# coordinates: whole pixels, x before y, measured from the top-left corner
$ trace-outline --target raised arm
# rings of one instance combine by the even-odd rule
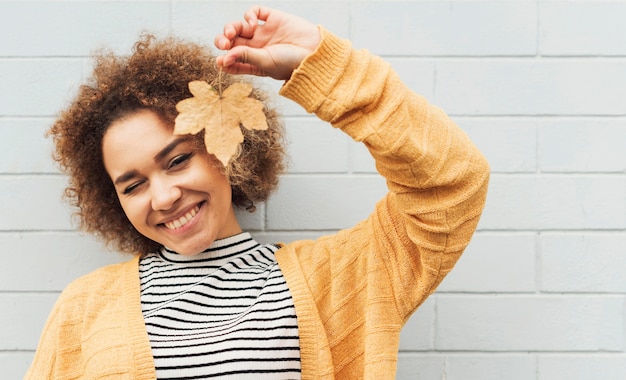
[[[227,72],[266,75],[286,81],[279,92],[365,145],[375,159],[378,171],[386,178],[389,191],[375,206],[367,219],[350,228],[314,241],[297,241],[286,245],[275,254],[293,297],[297,313],[301,348],[303,378],[373,379],[394,377],[400,330],[411,314],[435,289],[454,265],[472,237],[485,203],[489,176],[489,164],[462,130],[443,112],[406,87],[388,63],[364,50],[354,50],[349,42],[298,18],[264,8],[254,8],[246,14],[245,21],[228,24],[216,41],[218,47],[231,48],[219,62]]]
[[[409,290],[396,293],[399,312],[405,316],[411,313],[436,287],[453,266],[474,233],[485,202],[489,172],[488,163],[462,130],[457,127],[446,114],[406,87],[388,63],[364,50],[356,51],[344,40],[300,18],[267,8],[255,7],[245,13],[245,21],[226,24],[223,34],[215,39],[217,47],[230,49],[218,62],[226,71],[270,76],[280,79],[289,79],[281,90],[281,94],[297,102],[307,110],[365,144],[375,159],[378,171],[386,178],[390,192],[378,206],[365,225],[352,230],[363,234],[351,239],[370,245],[369,240],[375,241],[376,251],[385,256],[389,276],[395,287]]]

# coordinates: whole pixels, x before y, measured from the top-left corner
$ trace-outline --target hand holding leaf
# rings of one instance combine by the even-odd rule
[[[240,125],[250,130],[264,130],[268,128],[266,118],[263,112],[264,105],[261,101],[248,97],[252,90],[252,85],[245,83],[235,83],[226,88],[221,95],[205,81],[193,81],[188,84],[193,97],[185,99],[177,103],[176,108],[179,113],[175,120],[174,134],[196,134],[203,129],[205,130],[204,141],[207,152],[216,156],[224,166],[227,166],[230,159],[237,151],[238,146],[244,140]]]

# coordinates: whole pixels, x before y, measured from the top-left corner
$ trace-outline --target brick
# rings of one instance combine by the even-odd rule
[[[589,55],[612,56],[626,54],[626,25],[623,21],[626,13],[626,3],[619,1],[546,1],[539,4],[539,51],[541,55],[564,55],[585,56]]]
[[[398,356],[396,379],[400,380],[407,379],[446,379],[445,374],[445,357],[442,355],[437,355],[409,352],[400,352]]]
[[[460,1],[443,2],[433,1],[408,2],[403,1],[380,1],[360,3],[352,8],[351,21],[351,36],[356,46],[366,47],[379,55],[435,55],[439,56],[452,55],[476,56],[491,55],[534,55],[537,49],[536,34],[536,5],[534,1],[499,2],[487,1],[470,2]]]
[[[535,379],[536,366],[534,357],[529,355],[504,354],[500,355],[489,354],[443,353],[426,353],[400,352],[398,363],[397,379],[434,379],[457,380],[478,379],[482,380],[499,379],[524,380]]]
[[[253,78],[254,85],[265,92],[265,93],[268,98],[266,104],[277,111],[282,116],[284,121],[291,117],[297,116],[298,117],[304,117],[311,116],[300,105],[289,99],[279,95],[279,92],[284,83],[284,82],[273,80],[275,79],[264,77]]]
[[[540,238],[541,264],[540,274],[541,290],[549,292],[603,292],[626,293],[626,277],[623,272],[626,267],[626,257],[624,249],[626,245],[626,232],[607,234],[581,233],[572,234],[556,233],[541,234]]]
[[[424,302],[409,319],[403,328],[401,332],[399,348],[400,352],[408,351],[433,350],[434,344],[435,306],[435,300],[432,296]]]
[[[20,351],[18,352],[0,352],[0,368],[2,368],[3,376],[9,379],[22,379],[33,359],[34,352],[30,351]]]
[[[5,176],[0,178],[0,194],[11,194],[11,202],[0,202],[0,231],[31,230],[69,230],[74,228],[71,224],[70,216],[71,212],[69,206],[62,201],[62,196],[66,181],[62,176]]]
[[[598,379],[609,380],[622,380],[626,378],[626,353],[619,354],[590,353],[586,354],[570,354],[540,355],[538,358],[538,380],[551,380],[555,379],[582,380]]]
[[[249,211],[235,207],[235,213],[238,221],[242,229],[246,231],[250,230],[263,230],[265,223],[265,204],[264,203],[260,204],[255,204],[256,210],[251,213]]]
[[[349,145],[349,157],[350,167],[353,173],[367,173],[371,174],[378,173],[376,168],[375,161],[364,144],[358,143],[354,143]]]
[[[50,119],[4,119],[0,118],[0,141],[3,142],[0,152],[0,173],[7,173],[11,174],[22,173],[57,173],[56,165],[52,159],[52,144],[51,139],[46,138],[45,134],[49,127],[50,123]]]
[[[9,38],[3,38],[0,48],[4,55],[13,56],[85,56],[103,45],[112,48],[119,53],[128,51],[140,33],[145,30],[164,33],[169,30],[169,1],[116,2],[98,1],[89,2],[71,1],[25,1],[3,2],[0,14],[0,30],[4,36],[13,36]]]
[[[525,295],[513,296],[489,296],[437,295],[437,323],[435,341],[438,350],[517,351],[624,351],[624,296],[599,295],[589,296],[564,295],[560,296]]]
[[[83,61],[74,59],[9,59],[0,61],[0,100],[0,115],[9,116],[49,116],[56,115],[78,88],[83,66]]]
[[[4,305],[0,310],[0,351],[13,350],[32,350],[36,349],[40,336],[42,330],[49,314],[55,302],[58,297],[58,293],[31,294],[32,293],[0,293],[0,305]]]
[[[531,119],[501,118],[468,118],[458,117],[454,119],[457,123],[467,134],[488,160],[493,173],[531,173],[537,171],[537,121]]]
[[[114,263],[130,260],[132,256],[120,254],[106,250],[100,242],[91,237],[76,233],[48,233],[0,233],[0,246],[11,247],[12,254],[4,259],[6,267],[11,269],[0,276],[0,291],[28,291],[32,292],[39,291],[45,292],[60,291],[66,287],[71,281],[100,267]]]
[[[240,1],[236,2],[224,0],[222,1],[195,1],[173,2],[172,7],[172,29],[175,34],[202,41],[206,41],[213,46],[213,37],[222,31],[225,23],[243,19],[244,12],[250,7],[259,4],[253,1]],[[350,1],[333,1],[331,8],[320,6],[318,2],[310,1],[282,1],[265,3],[264,5],[297,15],[315,24],[321,24],[327,29],[341,37],[348,38],[350,32],[348,23],[350,7]]]
[[[532,230],[561,229],[622,229],[626,227],[626,200],[623,195],[626,189],[626,178],[618,175],[608,176],[561,175],[524,176],[492,175],[486,207],[478,228],[501,230],[513,229]]]
[[[495,292],[499,293],[514,292],[534,292],[536,288],[535,262],[536,250],[536,242],[534,233],[476,233],[466,250],[457,263],[454,269],[444,280],[438,288],[438,292]]]
[[[365,48],[385,57],[407,86],[447,112],[486,155],[493,172],[486,209],[477,232],[454,271],[408,321],[401,334],[397,379],[535,379],[626,379],[626,283],[623,278],[626,219],[626,166],[624,117],[626,46],[625,1],[454,0],[450,1],[343,1],[321,3],[314,1],[284,1],[266,4],[300,15],[353,42],[354,48]],[[48,1],[33,1],[0,1],[0,29],[7,38],[0,40],[0,192],[11,197],[0,205],[0,246],[11,251],[0,274],[0,366],[3,378],[21,378],[31,360],[39,334],[58,293],[69,281],[100,266],[131,258],[106,251],[97,240],[74,231],[69,208],[60,198],[66,179],[58,175],[50,158],[50,141],[42,136],[54,117],[67,103],[91,68],[90,52],[104,44],[119,53],[128,52],[142,29],[159,34],[169,32],[212,46],[214,37],[228,21],[240,19],[252,1]],[[290,172],[283,177],[280,190],[253,214],[238,209],[239,223],[263,244],[316,238],[350,226],[368,216],[387,189],[365,147],[318,121],[295,103],[278,95],[282,82],[266,78],[253,79],[270,93],[271,103],[284,115],[292,159]]]
[[[278,191],[267,201],[268,229],[291,230],[331,230],[351,227],[359,221],[366,218],[374,209],[375,203],[385,195],[386,189],[384,178],[377,176],[351,176],[294,175],[283,177]]]
[[[469,379],[492,380],[499,380],[503,379],[512,380],[527,380],[535,378],[536,372],[535,358],[531,355],[526,355],[504,354],[499,355],[489,354],[461,354],[459,355],[449,355],[446,359],[446,380],[462,380]]]
[[[435,62],[431,60],[424,61],[420,59],[404,58],[389,58],[385,60],[390,63],[392,67],[406,86],[414,92],[432,101],[434,98],[435,72]]]
[[[352,142],[350,138],[339,130],[328,126],[328,124],[316,118],[287,119],[287,134],[289,158],[288,173],[346,173],[348,169],[348,145]]]
[[[624,105],[622,99],[626,98],[626,76],[624,72],[625,62],[621,60],[569,59],[517,60],[476,60],[461,59],[444,61],[437,63],[436,103],[453,116],[472,115],[502,115],[506,116],[531,115],[590,115],[621,116],[624,112]]]
[[[541,121],[539,129],[539,166],[542,172],[590,172],[603,173],[610,172],[623,173],[626,169],[626,151],[623,146],[626,141],[626,131],[623,121],[619,120],[594,119],[588,120],[563,120],[558,119]]]

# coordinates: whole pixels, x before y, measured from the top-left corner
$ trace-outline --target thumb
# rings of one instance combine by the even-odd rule
[[[224,55],[222,63],[225,68],[236,63],[248,64],[263,69],[268,65],[268,56],[264,49],[257,49],[246,46],[236,46],[230,50]]]
[[[263,59],[263,54],[257,49],[251,48],[244,46],[239,46],[230,50],[222,56],[217,57],[217,64],[224,72],[232,74],[247,74],[251,75],[264,76],[266,75],[262,67],[262,62],[266,62],[268,61]]]

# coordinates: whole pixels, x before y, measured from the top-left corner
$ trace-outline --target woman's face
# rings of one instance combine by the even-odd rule
[[[155,112],[142,110],[111,124],[103,137],[102,146],[104,165],[115,187],[123,210],[134,227],[143,235],[183,255],[193,255],[207,248],[214,240],[238,234],[241,230],[232,207],[230,185],[226,177],[216,168],[214,159],[206,153],[198,151],[188,135],[174,135],[172,129]]]

